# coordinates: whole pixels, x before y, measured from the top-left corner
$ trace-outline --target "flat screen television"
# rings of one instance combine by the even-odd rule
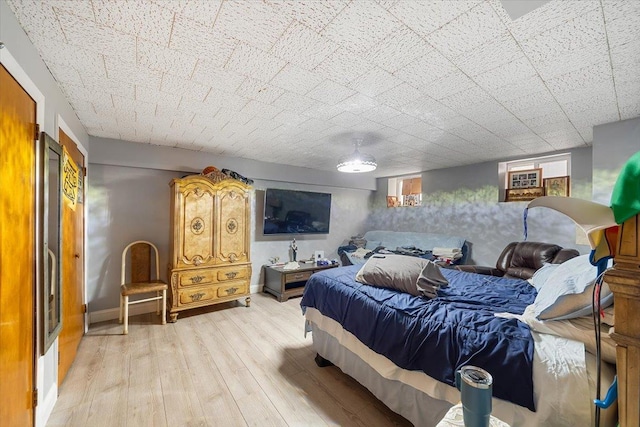
[[[283,234],[329,234],[331,203],[331,194],[302,191],[278,189],[267,189],[265,192],[263,233],[266,235]]]

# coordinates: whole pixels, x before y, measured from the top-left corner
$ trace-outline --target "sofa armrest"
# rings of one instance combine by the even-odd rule
[[[465,272],[473,273],[492,276],[501,277],[504,275],[504,272],[496,268],[492,267],[471,265],[454,265],[449,267],[449,268]]]

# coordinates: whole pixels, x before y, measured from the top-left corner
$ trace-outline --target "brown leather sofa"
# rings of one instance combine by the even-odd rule
[[[470,265],[462,265],[449,267],[457,270],[493,276],[520,278],[525,280],[531,278],[535,272],[537,270],[547,263],[559,264],[567,260],[575,257],[579,255],[578,251],[574,249],[564,249],[558,245],[538,242],[512,242],[506,246],[498,258],[495,268],[491,267]]]

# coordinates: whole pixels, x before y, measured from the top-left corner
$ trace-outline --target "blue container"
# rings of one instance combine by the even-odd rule
[[[460,368],[456,373],[456,386],[461,392],[461,400],[463,408],[463,418],[465,427],[489,427],[492,407],[492,386],[493,380],[491,375],[483,369],[471,365],[467,365]]]

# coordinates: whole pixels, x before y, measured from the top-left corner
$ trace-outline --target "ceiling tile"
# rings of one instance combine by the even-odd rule
[[[528,58],[522,54],[514,58],[509,62],[473,77],[474,81],[480,86],[489,91],[511,84],[519,84],[524,80],[536,76],[536,71],[531,64]]]
[[[352,81],[348,86],[363,94],[374,97],[402,83],[398,78],[378,67],[374,67],[373,69]]]
[[[304,2],[296,0],[266,0],[267,3],[275,8],[278,12],[286,15],[302,23],[308,27],[318,32],[322,31],[327,24],[333,20],[338,13],[348,4],[347,0],[314,1]]]
[[[270,83],[281,88],[301,95],[305,94],[322,82],[324,79],[316,74],[291,64],[287,64],[271,81]]]
[[[305,69],[310,70],[314,68],[338,48],[334,43],[316,32],[306,27],[302,24],[294,22],[284,33],[271,49],[269,53],[277,57],[297,65]]]
[[[153,2],[178,14],[177,18],[186,18],[197,22],[211,28],[213,25],[219,11],[222,1],[223,0],[209,0],[205,1],[183,0],[152,0]]]
[[[236,91],[237,94],[245,98],[257,100],[261,102],[271,104],[286,91],[257,79],[247,78],[238,88]]]
[[[318,119],[320,120],[327,121],[331,118],[344,111],[344,110],[339,107],[335,105],[330,105],[320,102],[319,102],[303,112],[304,115],[309,117]]]
[[[357,55],[353,52],[343,47],[342,46],[316,67],[313,71],[317,73],[325,78],[330,79],[341,84],[347,84],[372,69],[374,65]]]
[[[475,76],[494,69],[500,69],[505,65],[522,58],[524,54],[510,33],[506,32],[491,41],[486,43],[471,51],[463,54],[452,59],[452,62],[456,65],[469,76]]]
[[[373,48],[371,52],[367,53],[367,59],[381,68],[391,73],[403,67],[431,49],[428,43],[407,27],[400,27],[388,36]]]
[[[224,33],[228,36],[242,41],[265,51],[269,50],[291,23],[291,19],[281,13],[275,8],[261,1],[246,1],[233,0],[223,2],[217,17],[214,28]]]
[[[640,2],[632,0],[603,0],[602,2],[609,46],[613,47],[640,40]]]
[[[96,22],[100,25],[114,29],[123,33],[149,40],[161,45],[167,46],[169,41],[170,33],[174,17],[172,12],[153,3],[149,2],[132,2],[100,0],[91,0]]]
[[[236,48],[224,68],[255,79],[265,81],[269,81],[286,65],[286,61],[275,57],[259,49],[241,42]]]
[[[454,111],[445,106],[439,102],[427,96],[424,96],[403,105],[400,109],[402,112],[437,126],[436,122],[440,119],[457,115]]]
[[[148,68],[137,66],[136,64],[128,63],[121,63],[115,58],[108,56],[104,58],[104,64],[106,68],[106,73],[105,77],[113,80],[137,84],[151,88],[159,91],[163,73],[159,71],[152,70]]]
[[[380,94],[376,98],[378,101],[390,106],[397,108],[424,96],[419,90],[406,83],[402,83]]]
[[[361,118],[362,117],[377,123],[381,123],[386,120],[392,118],[401,114],[401,112],[393,108],[389,107],[385,105],[378,105],[374,107],[361,114]]]
[[[154,43],[138,39],[137,44],[137,64],[157,71],[167,72],[173,75],[188,78],[192,75],[198,58],[185,53],[160,46]]]
[[[134,63],[136,59],[136,37],[132,35],[123,33],[108,27],[98,25],[93,21],[82,19],[70,14],[65,14],[58,17],[67,41],[72,45],[79,46],[91,51],[106,55],[112,56],[123,62]]]
[[[203,60],[210,64],[215,65],[221,68],[226,64],[237,45],[238,41],[227,36],[219,30],[213,30],[210,25],[205,25],[194,20],[181,17],[177,17],[173,22],[171,36],[168,45],[170,49],[186,52]]]
[[[191,78],[194,82],[218,89],[230,92],[234,92],[242,83],[246,77],[233,71],[220,68],[215,63],[211,63],[205,60],[199,59]]]
[[[330,105],[334,105],[350,96],[354,95],[356,92],[351,89],[329,80],[325,80],[313,89],[307,93],[307,96]]]
[[[595,10],[568,22],[564,25],[553,28],[521,43],[522,49],[531,60],[543,77],[549,78],[562,74],[569,67],[580,68],[580,63],[584,63],[585,54],[590,55],[593,50],[599,52],[601,56],[592,56],[592,62],[601,62],[603,53],[607,52],[605,31],[600,10]],[[557,74],[550,66],[542,69],[538,66],[550,63],[555,64],[567,63]]]
[[[393,15],[417,33],[424,37],[428,36],[432,32],[443,26],[469,10],[480,2],[480,0],[468,1],[458,1],[442,0],[440,1],[399,1],[392,6],[389,10]]]
[[[429,42],[433,46],[441,53],[450,59],[472,50],[484,44],[501,36],[507,30],[506,26],[502,23],[492,7],[487,2],[482,2],[457,18],[434,32],[429,37]]]
[[[448,107],[455,110],[471,105],[490,101],[491,97],[483,89],[476,85],[472,87],[439,100],[443,104]]]
[[[600,4],[599,0],[572,0],[550,1],[515,20],[512,20],[504,9],[500,0],[489,0],[490,3],[517,40],[524,41],[546,31],[559,26],[586,13],[600,8]]]
[[[224,108],[235,111],[241,111],[249,100],[249,99],[237,93],[232,94],[225,91],[214,89],[212,89],[203,103],[208,105],[210,109],[217,109]]]
[[[422,56],[396,71],[394,75],[415,87],[419,87],[428,85],[434,81],[456,71],[455,65],[437,51],[431,48],[427,51]]]
[[[159,87],[149,87],[137,84],[135,86],[135,99],[138,101],[164,105],[163,106],[176,109],[180,103],[181,95],[175,94],[168,94],[159,92]]]
[[[352,2],[347,6],[321,31],[327,37],[357,53],[363,54],[368,52],[390,34],[401,26],[401,23],[397,20],[383,8],[376,3],[368,2]]]
[[[427,84],[421,87],[420,90],[424,93],[435,99],[440,100],[460,92],[476,87],[476,83],[461,71],[456,70],[451,73],[436,80],[431,81]]]
[[[273,105],[286,110],[294,111],[300,113],[306,110],[316,103],[317,101],[314,100],[305,96],[299,95],[295,93],[286,91],[272,103]]]
[[[178,77],[167,74],[164,74],[162,81],[160,90],[169,94],[176,93],[182,94],[183,98],[191,99],[202,102],[206,97],[210,91],[211,87]]]
[[[597,87],[602,84],[609,86],[612,82],[612,75],[610,61],[604,61],[599,63],[591,64],[572,72],[561,75],[555,78],[546,80],[546,84],[550,91],[555,95],[588,87]]]
[[[400,114],[382,121],[381,123],[394,129],[401,130],[406,127],[414,124],[420,121],[414,117],[408,115],[403,113]]]
[[[351,96],[336,104],[336,106],[346,111],[356,114],[360,114],[376,106],[377,102],[372,98],[366,95],[358,93]]]

